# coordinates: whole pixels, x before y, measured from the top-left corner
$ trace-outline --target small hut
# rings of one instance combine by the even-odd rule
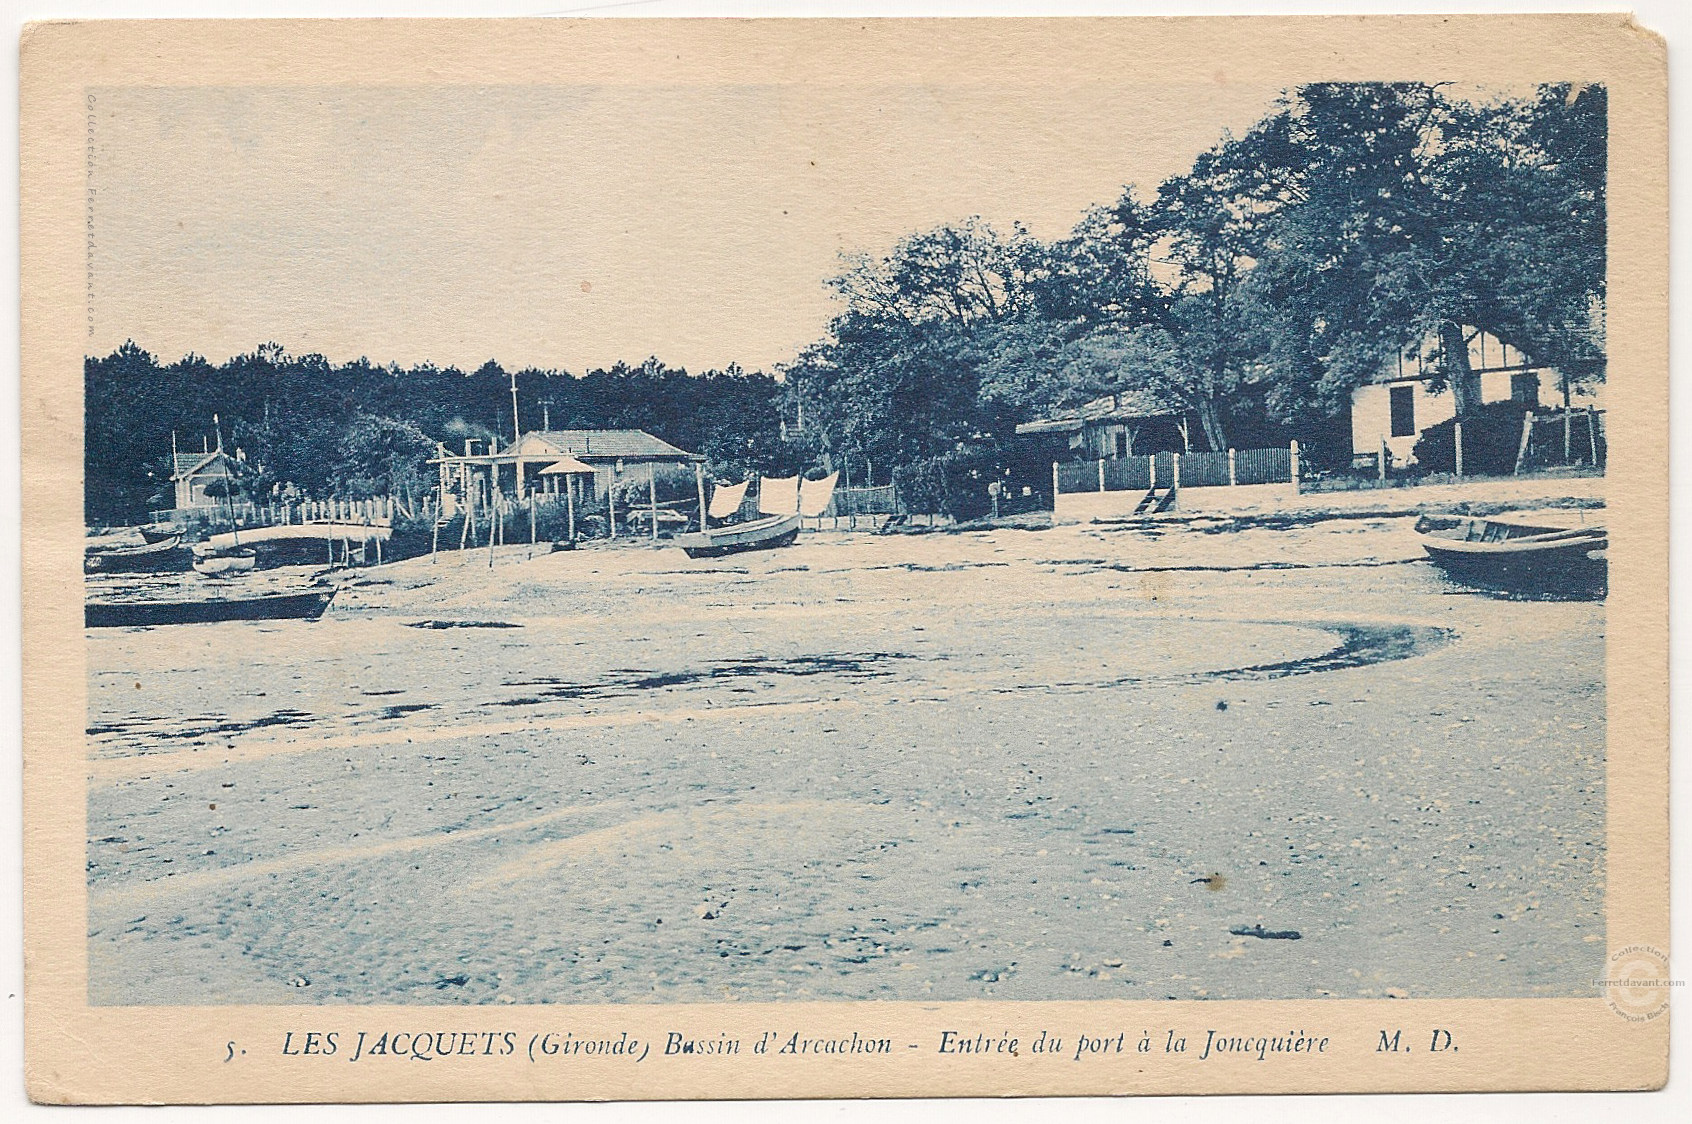
[[[220,505],[238,487],[236,480],[238,472],[236,459],[225,453],[221,448],[197,454],[175,453],[171,481],[174,487],[174,507],[178,509],[208,508]]]

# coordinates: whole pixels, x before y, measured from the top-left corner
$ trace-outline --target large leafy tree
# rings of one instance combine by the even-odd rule
[[[844,306],[825,339],[803,352],[785,371],[796,416],[801,404],[826,449],[890,466],[928,461],[970,446],[999,442],[1030,414],[1087,395],[1112,382],[1076,361],[1090,350],[1089,337],[1154,320],[1162,311],[1162,296],[1149,274],[1147,251],[1153,237],[1145,208],[1126,192],[1114,205],[1091,208],[1068,235],[1052,243],[1041,242],[1020,225],[1003,235],[978,217],[903,238],[885,257],[852,256],[832,283]]]
[[[1035,313],[1035,290],[1046,267],[1039,244],[1020,227],[1003,237],[983,220],[973,219],[907,236],[885,256],[851,255],[831,282],[844,307],[831,324],[828,338],[805,350],[785,371],[796,419],[801,408],[828,454],[895,465],[941,454],[979,433],[983,424],[977,350],[984,333]]]
[[[1533,96],[1477,105],[1426,84],[1322,84],[1302,87],[1266,123],[1288,141],[1265,161],[1264,176],[1281,181],[1288,201],[1264,221],[1265,246],[1247,281],[1264,334],[1277,403],[1284,413],[1337,407],[1353,387],[1371,379],[1397,354],[1435,339],[1438,377],[1452,388],[1458,414],[1469,414],[1480,404],[1468,361],[1468,338],[1482,330],[1576,379],[1602,379],[1603,231],[1603,91],[1543,87]]]
[[[1210,449],[1227,448],[1229,404],[1238,400],[1260,367],[1260,307],[1244,282],[1269,248],[1266,228],[1275,216],[1300,200],[1292,172],[1294,151],[1285,117],[1270,116],[1242,137],[1225,136],[1219,144],[1199,155],[1190,171],[1162,183],[1151,213],[1159,259],[1169,271],[1169,311],[1155,334],[1142,332],[1136,338],[1128,374],[1132,382],[1155,390],[1166,398],[1194,410]]]

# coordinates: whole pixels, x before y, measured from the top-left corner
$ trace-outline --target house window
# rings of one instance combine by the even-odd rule
[[[1412,436],[1416,434],[1414,399],[1415,387],[1411,385],[1396,385],[1389,388],[1390,402],[1390,431],[1392,437]]]
[[[1514,402],[1528,406],[1537,407],[1539,403],[1539,377],[1537,372],[1525,371],[1511,374],[1511,397]]]
[[[1128,456],[1128,437],[1126,432],[1119,430],[1114,434],[1115,452],[1115,456],[1119,458]]]

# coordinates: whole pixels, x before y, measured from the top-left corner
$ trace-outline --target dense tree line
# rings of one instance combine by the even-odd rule
[[[1004,233],[977,219],[909,235],[883,257],[852,257],[832,282],[843,304],[827,335],[787,367],[786,393],[803,405],[826,447],[878,464],[915,467],[927,478],[958,464],[1004,465],[1015,422],[1114,391],[1148,391],[1197,420],[1198,446],[1214,449],[1292,435],[1340,460],[1349,453],[1343,425],[1348,394],[1402,354],[1434,360],[1436,386],[1450,385],[1460,414],[1476,410],[1464,340],[1481,330],[1582,383],[1604,378],[1606,96],[1602,87],[1542,86],[1529,95],[1476,104],[1436,85],[1408,84],[1314,84],[1290,91],[1242,137],[1227,136],[1147,197],[1129,185],[1114,202],[1093,208],[1065,238],[1043,243],[1018,226]]]
[[[227,451],[241,450],[246,459],[245,491],[263,499],[284,488],[308,497],[419,494],[434,481],[427,463],[439,441],[460,452],[465,438],[512,441],[511,375],[492,360],[472,372],[432,366],[378,366],[363,359],[337,365],[318,355],[294,356],[272,343],[218,365],[194,355],[164,363],[131,342],[106,357],[86,359],[86,515],[94,521],[130,520],[169,503],[168,488],[172,435],[184,453],[215,443],[214,415]],[[516,372],[521,428],[641,428],[682,448],[706,454],[713,470],[733,477],[750,470],[791,471],[804,452],[783,441],[778,382],[768,375],[732,368],[697,375],[650,360],[637,366],[620,364],[577,377],[560,371],[527,369]]]

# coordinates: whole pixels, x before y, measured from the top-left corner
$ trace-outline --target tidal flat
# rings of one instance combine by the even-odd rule
[[[1405,517],[1266,526],[1185,523],[898,535],[806,533],[793,548],[704,562],[640,543],[548,554],[525,545],[424,557],[356,573],[321,619],[88,631],[88,992],[94,1004],[535,1003],[1024,999],[1590,996],[1605,955],[1605,613],[1602,601],[1511,600],[1454,586],[1423,560]]]

